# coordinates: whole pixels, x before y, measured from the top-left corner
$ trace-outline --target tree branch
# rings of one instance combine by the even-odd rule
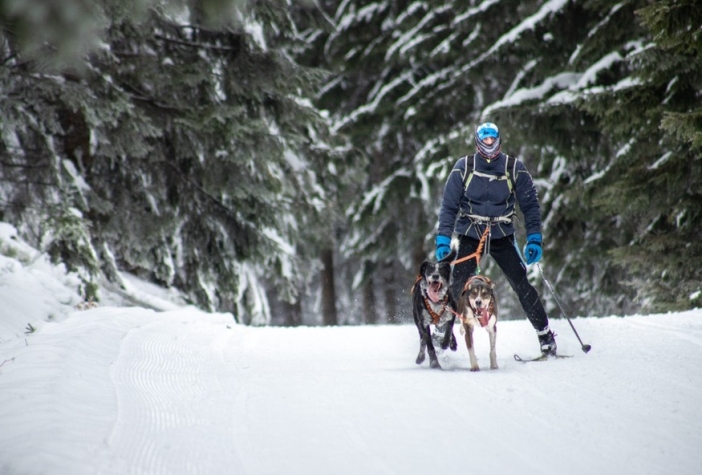
[[[233,51],[238,50],[238,48],[207,44],[187,41],[166,37],[162,35],[154,35],[154,38],[162,40],[168,42],[182,45],[197,48],[201,48],[214,50],[229,51]]]

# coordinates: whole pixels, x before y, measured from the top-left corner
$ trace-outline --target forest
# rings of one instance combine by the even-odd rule
[[[558,306],[544,284],[547,277],[570,315],[621,315],[689,309],[702,306],[702,4],[695,0],[479,0],[407,1],[303,0],[4,0],[0,2],[0,220],[16,226],[22,237],[80,276],[82,298],[99,302],[101,286],[120,286],[125,272],[183,293],[191,304],[207,311],[230,311],[238,322],[253,325],[331,325],[403,323],[411,319],[409,291],[422,261],[434,258],[434,240],[443,185],[454,162],[473,151],[474,127],[487,120],[499,124],[504,151],[523,160],[538,187],[544,235],[543,276],[533,267],[529,273],[551,315],[559,317]],[[515,297],[488,256],[480,265],[497,283],[507,318],[524,318]],[[518,241],[526,240],[518,223]]]

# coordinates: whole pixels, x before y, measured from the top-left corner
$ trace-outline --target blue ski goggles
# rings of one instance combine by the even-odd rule
[[[496,139],[499,138],[499,130],[494,123],[484,123],[479,126],[476,130],[476,134],[478,138],[482,141],[487,137],[492,137]]]

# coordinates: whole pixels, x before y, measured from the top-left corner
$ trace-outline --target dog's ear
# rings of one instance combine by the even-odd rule
[[[463,315],[465,310],[465,300],[463,297],[462,299],[463,295],[462,293],[461,296],[456,303],[456,311],[459,315]]]
[[[464,286],[462,290],[462,295],[464,294],[471,289],[474,279],[475,281],[476,276],[470,276],[464,285]]]
[[[419,274],[424,277],[427,266],[430,264],[429,261],[425,261],[421,264]]]

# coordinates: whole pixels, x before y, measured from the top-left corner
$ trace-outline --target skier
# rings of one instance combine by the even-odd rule
[[[484,251],[493,257],[519,298],[521,305],[537,334],[543,356],[556,356],[557,347],[553,332],[549,329],[548,318],[537,292],[527,279],[526,267],[517,247],[512,219],[515,212],[515,199],[524,217],[527,239],[524,251],[527,265],[537,263],[542,255],[542,242],[540,208],[537,193],[531,177],[523,163],[502,153],[499,129],[494,123],[487,122],[478,126],[475,133],[476,155],[460,158],[454,166],[446,182],[439,214],[438,233],[436,237],[436,257],[439,261],[450,253],[451,236],[456,232],[459,242],[456,260],[475,253],[485,232]],[[480,257],[457,263],[453,268],[452,293],[458,299],[468,278],[474,274]]]

